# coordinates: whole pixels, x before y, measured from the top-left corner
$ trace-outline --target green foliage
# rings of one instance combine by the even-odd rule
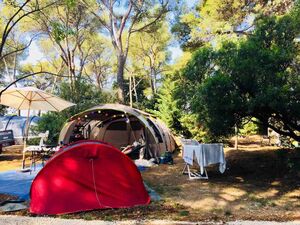
[[[26,144],[29,145],[39,145],[40,142],[40,138],[31,138],[29,139],[28,139]]]
[[[59,92],[59,96],[69,101],[76,103],[76,106],[73,107],[69,109],[70,114],[75,114],[82,111],[87,109],[93,106],[107,102],[114,102],[115,98],[108,93],[103,92],[99,90],[99,88],[94,85],[84,81],[76,81],[75,84],[75,88],[73,88],[70,84],[65,82],[61,84]]]
[[[190,125],[191,121],[185,117],[181,110],[178,106],[178,102],[177,101],[174,97],[174,93],[176,86],[176,82],[174,81],[174,77],[168,76],[166,76],[164,80],[163,84],[158,95],[158,98],[156,106],[156,111],[154,111],[155,114],[167,124],[169,128],[173,130],[176,133],[180,135],[184,135],[186,137],[190,137],[193,135],[192,134],[186,126],[187,124]]]
[[[181,113],[180,121],[182,129],[183,128],[184,128],[183,132],[181,132],[182,135],[187,138],[192,138],[201,142],[208,142],[211,140],[212,140],[203,126],[198,122],[196,114],[188,113]]]
[[[239,116],[236,111],[242,110],[243,103],[239,95],[238,91],[236,91],[229,77],[219,73],[210,78],[206,79],[204,83],[194,92],[194,97],[191,103],[192,107],[192,111],[198,115],[198,120],[202,122],[209,130],[212,135],[221,136],[228,133],[233,133],[234,129],[233,128],[239,118],[237,117]]]
[[[0,105],[0,115],[4,115],[6,112],[6,107],[2,105]]]
[[[181,125],[179,120],[180,116],[180,112],[178,107],[177,106],[176,101],[173,97],[173,93],[175,88],[175,83],[170,77],[166,76],[163,85],[160,90],[160,93],[158,94],[159,100],[158,98],[157,110],[156,114],[172,129],[177,131],[181,129]]]
[[[65,3],[68,9],[72,9],[75,8],[76,4],[77,1],[75,0],[64,0]]]
[[[65,39],[68,35],[74,35],[75,33],[71,28],[63,26],[65,25],[61,23],[56,21],[52,21],[50,24],[53,36],[56,42],[58,42],[58,43]]]
[[[189,113],[197,114],[199,122],[208,129],[210,134],[216,136],[224,136],[232,134],[234,125],[240,126],[246,117],[256,117],[262,123],[271,127],[281,134],[288,135],[296,139],[300,138],[294,131],[300,131],[298,124],[300,112],[299,102],[300,92],[300,74],[297,65],[299,61],[299,44],[294,41],[300,31],[299,16],[296,10],[283,16],[277,17],[272,16],[260,18],[256,20],[254,33],[246,39],[242,39],[237,42],[224,41],[219,49],[203,47],[198,50],[187,65],[181,72],[181,76],[179,80],[176,98],[180,103],[182,109]]]
[[[76,82],[75,86],[77,90],[73,90],[68,83],[61,83],[60,89],[59,96],[69,101],[76,103],[76,106],[74,106],[61,112],[49,112],[41,116],[41,120],[38,122],[37,131],[42,132],[49,130],[49,139],[48,137],[50,143],[57,143],[58,137],[61,129],[66,120],[73,115],[83,111],[87,109],[96,105],[101,104],[108,102],[112,102],[116,99],[108,93],[102,92],[98,89],[95,85],[83,82]]]
[[[194,93],[197,88],[203,81],[206,78],[212,73],[212,66],[209,62],[214,58],[212,48],[209,46],[204,46],[193,53],[191,58],[185,66],[179,71],[175,72],[176,75],[173,77],[177,80],[173,81],[176,83],[174,90],[174,97],[177,101],[178,106],[190,112],[190,105],[189,100],[193,97]]]
[[[197,1],[197,6],[195,10],[184,11],[174,25],[172,31],[179,41],[184,50],[193,51],[206,42],[212,41],[216,44],[225,40],[232,40],[241,38],[244,35],[251,34],[254,28],[253,23],[258,15],[269,16],[275,15],[278,16],[284,15],[293,5],[296,2],[292,0],[275,0],[271,1],[251,0],[247,1],[235,0],[207,0],[203,1]]]
[[[239,133],[243,135],[252,135],[259,134],[260,130],[260,127],[254,122],[258,120],[254,118],[253,118],[250,120],[248,120],[244,119],[242,123],[243,125],[241,129],[239,129]]]
[[[61,129],[63,125],[68,118],[67,113],[63,112],[57,113],[59,112],[49,112],[47,113],[42,115],[40,121],[39,121],[36,129],[41,132],[46,132],[44,131],[49,130],[48,142],[52,144],[57,144],[58,137]]]
[[[128,58],[127,60],[130,61],[131,66],[127,69],[129,73],[126,73],[127,76],[132,76],[134,73],[135,79],[141,79],[145,81],[139,84],[137,88],[142,85],[142,92],[144,96],[146,96],[145,105],[149,105],[148,100],[152,101],[157,93],[157,87],[160,81],[162,75],[162,71],[166,70],[170,55],[168,48],[171,37],[166,23],[161,22],[156,24],[156,29],[151,32],[136,33],[132,35]]]
[[[178,41],[182,49],[186,51],[197,49],[203,45],[203,41],[199,40],[192,40],[191,37],[190,32],[191,34],[191,29],[188,23],[180,21],[179,21],[173,25],[171,29],[171,31],[174,35]]]

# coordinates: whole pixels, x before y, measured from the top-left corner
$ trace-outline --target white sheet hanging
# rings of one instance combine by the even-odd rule
[[[205,167],[212,164],[219,164],[219,171],[223,174],[226,168],[226,162],[224,153],[223,144],[217,143],[213,143],[215,144],[201,144],[197,145],[193,144],[183,144],[183,158],[186,163],[190,165],[193,165],[194,153],[200,168],[200,173],[203,174],[204,172]]]
[[[195,151],[195,155],[197,159],[197,161],[200,167],[200,171],[202,175],[204,171],[205,166],[206,167],[212,164],[219,164],[219,171],[223,174],[226,168],[226,162],[224,154],[223,145],[218,143],[215,144],[200,144],[198,149]]]

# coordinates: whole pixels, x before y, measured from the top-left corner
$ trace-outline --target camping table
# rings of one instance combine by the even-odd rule
[[[58,147],[56,146],[46,145],[44,146],[32,146],[32,148],[29,148],[25,151],[31,153],[30,159],[31,163],[30,164],[30,168],[35,170],[36,168],[36,162],[40,161],[42,162],[42,166],[44,166],[45,161],[49,158],[56,152],[58,151]]]
[[[226,167],[226,163],[224,154],[223,145],[221,144],[200,144],[196,142],[192,143],[183,142],[183,158],[185,162],[185,165],[183,170],[182,173],[187,174],[188,174],[190,179],[208,179],[208,175],[205,167],[212,164],[216,164],[219,163],[219,170],[222,174],[224,172]],[[196,159],[200,168],[200,172],[191,172],[190,167],[188,166],[193,165],[194,157],[196,157]],[[205,175],[201,174],[205,173]]]

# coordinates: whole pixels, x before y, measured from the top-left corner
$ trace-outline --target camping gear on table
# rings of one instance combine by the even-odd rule
[[[49,133],[49,131],[44,132],[46,133],[41,133],[38,135],[40,138],[40,140],[39,145],[31,145],[26,147],[26,148],[22,151],[26,153],[27,152],[31,153],[30,160],[31,161],[30,168],[31,170],[35,170],[36,168],[36,164],[39,160],[40,161],[42,162],[42,166],[44,166],[45,161],[49,159],[54,153],[58,151],[60,147],[59,146],[47,145],[44,143],[47,141]]]
[[[183,158],[185,162],[185,166],[182,172],[188,174],[190,179],[208,179],[208,175],[205,167],[209,165],[215,164],[219,164],[219,171],[224,174],[226,167],[226,162],[224,153],[223,144],[219,143],[205,144],[201,144],[194,140],[190,140],[182,139],[183,153]],[[190,168],[193,164],[194,160],[194,156],[195,157],[200,168],[200,172],[191,172]],[[205,173],[205,175],[202,174]]]
[[[36,176],[32,183],[30,195],[31,199],[30,206],[30,212],[36,214],[49,215],[70,213],[95,209],[116,208],[124,208],[149,204],[150,198],[145,188],[139,171],[131,159],[114,147],[108,144],[97,141],[80,141],[64,147],[51,158]]]
[[[155,116],[131,107],[119,104],[103,104],[89,109],[74,116],[69,119],[61,131],[59,138],[59,143],[68,144],[80,140],[97,140],[109,143],[119,149],[121,149],[141,139],[145,140],[145,146],[142,150],[143,156],[139,158],[149,159],[155,158],[158,163],[160,155],[166,152],[172,152],[175,150],[176,146],[174,138],[169,130],[164,123],[159,120]]]
[[[26,141],[28,136],[29,124],[29,120],[30,110],[34,110],[53,111],[59,112],[67,108],[75,105],[75,104],[62,99],[56,96],[34,87],[21,87],[19,88],[9,88],[2,93],[0,100],[0,104],[14,108],[18,110],[28,110],[27,117],[26,126],[24,142],[24,150],[26,147]],[[25,153],[23,150],[23,157],[22,168],[25,169]]]

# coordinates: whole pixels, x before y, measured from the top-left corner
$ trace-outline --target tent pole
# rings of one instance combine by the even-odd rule
[[[235,127],[235,150],[238,150],[238,128],[236,124]]]
[[[130,80],[129,85],[129,89],[130,103],[130,107],[133,107],[132,92],[132,77],[130,73],[129,82]]]
[[[25,129],[23,150],[22,168],[23,170],[25,167],[25,154],[26,154],[25,150],[27,143],[28,134],[29,128],[29,121],[30,111],[31,101],[29,101],[29,106],[27,114],[27,117]]]

